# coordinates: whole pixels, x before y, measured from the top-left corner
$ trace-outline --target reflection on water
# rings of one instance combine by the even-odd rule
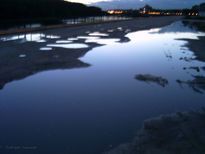
[[[91,17],[83,18],[71,19],[63,20],[64,23],[69,24],[76,24],[88,22],[95,22],[110,21],[121,20],[125,20],[130,19],[126,17],[114,16],[100,16],[98,17]]]
[[[43,52],[38,50],[43,44],[34,42],[21,43],[11,41],[1,42],[0,55],[0,85],[2,89],[0,91],[0,119],[1,123],[0,132],[0,144],[3,148],[7,145],[15,145],[36,146],[40,153],[86,153],[91,154],[99,153],[119,144],[130,140],[141,126],[143,121],[148,118],[178,111],[185,111],[191,109],[198,109],[204,106],[205,95],[204,94],[204,78],[205,74],[204,70],[205,62],[196,60],[193,52],[188,49],[185,45],[188,41],[182,39],[197,39],[198,36],[204,36],[205,34],[185,27],[179,21],[169,26],[159,29],[148,30],[129,33],[125,36],[131,41],[122,43],[114,39],[109,43],[110,35],[96,35],[100,33],[98,32],[92,35],[70,38],[68,36],[65,38],[76,42],[72,43],[55,43],[60,36],[55,38],[53,42],[43,43],[53,48],[51,52]],[[91,42],[99,43],[98,40],[109,40],[104,46],[94,46]],[[186,30],[180,30],[176,32],[174,26]],[[78,46],[87,48],[72,49]],[[19,55],[27,55],[23,58],[19,58]],[[200,72],[196,69],[189,69],[191,68],[200,68]]]
[[[40,33],[33,33],[29,34],[25,34],[15,35],[2,37],[1,36],[0,41],[6,42],[7,41],[14,41],[19,40],[22,42],[20,43],[31,42],[35,42],[39,43],[46,42],[45,38],[46,39],[58,39],[61,37],[59,36],[51,35],[47,35]]]

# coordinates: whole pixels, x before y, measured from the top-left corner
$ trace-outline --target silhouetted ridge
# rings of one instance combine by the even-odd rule
[[[61,0],[0,0],[0,18],[4,20],[22,19],[43,18],[68,18],[79,17],[92,16],[101,15],[102,13],[101,9],[96,7],[88,7],[85,5],[78,3],[73,3]]]

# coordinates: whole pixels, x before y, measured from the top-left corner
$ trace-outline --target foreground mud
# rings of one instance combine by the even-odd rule
[[[205,109],[203,108],[202,110],[197,112],[191,111],[184,113],[178,113],[171,115],[163,116],[145,121],[142,129],[136,137],[132,143],[125,144],[120,146],[112,151],[106,152],[106,154],[204,154],[205,152]]]

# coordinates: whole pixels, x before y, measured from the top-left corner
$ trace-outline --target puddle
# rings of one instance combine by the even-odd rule
[[[112,29],[108,30],[107,32],[111,33],[115,31]]]
[[[194,59],[194,53],[185,46],[187,41],[182,39],[196,39],[204,33],[187,28],[177,22],[166,28],[139,31],[126,34],[130,42],[114,42],[118,40],[97,38],[96,40],[83,36],[86,42],[106,43],[107,45],[95,47],[88,52],[83,50],[75,50],[75,52],[69,52],[73,49],[87,48],[89,46],[84,43],[70,43],[64,44],[48,43],[39,47],[47,48],[58,47],[58,52],[40,52],[36,53],[36,50],[31,50],[32,45],[21,49],[21,44],[16,48],[9,44],[8,49],[9,52],[5,52],[0,48],[6,55],[0,54],[1,59],[0,64],[0,105],[1,113],[0,120],[1,122],[0,133],[1,138],[6,139],[7,144],[13,144],[18,134],[24,134],[24,137],[19,137],[18,142],[25,143],[29,140],[32,145],[35,145],[35,138],[39,139],[38,145],[45,151],[50,150],[51,152],[56,150],[60,153],[101,153],[107,149],[111,145],[116,146],[132,137],[141,125],[143,121],[150,117],[171,113],[178,111],[196,110],[204,106],[205,94],[204,80],[205,72],[205,63]],[[29,52],[29,62],[26,58],[19,60],[18,56],[23,57],[27,55],[19,55],[23,51]],[[52,141],[51,145],[59,145],[64,149],[59,151],[58,147],[52,146],[45,146],[45,141]],[[76,136],[85,138],[76,142]],[[67,151],[68,144],[73,149]],[[25,130],[29,120],[29,129]],[[11,53],[16,56],[10,58]],[[2,140],[0,146],[6,142]],[[24,120],[26,114],[28,119]],[[98,37],[94,35],[89,37]],[[59,52],[67,50],[68,52]],[[87,138],[90,142],[86,142]],[[51,40],[55,42],[58,40]]]
[[[46,38],[51,39],[60,39],[62,37],[55,35],[47,35]]]
[[[49,39],[59,39],[60,37],[61,36],[50,35],[46,36],[45,34],[39,33],[28,33],[30,34],[25,34],[15,35],[3,37],[0,38],[0,41],[6,42],[7,41],[15,41],[20,40],[20,43],[31,42],[33,42],[42,43],[47,41],[45,40],[46,38]]]
[[[117,42],[121,40],[116,38],[114,39],[106,39],[98,37],[92,36],[79,36],[76,38],[81,39],[85,39],[86,44],[87,43],[91,43],[104,44],[102,45],[108,44],[112,44]]]
[[[79,43],[74,43],[72,44],[49,44],[46,46],[51,47],[65,48],[68,49],[75,49],[88,48],[89,46],[85,44]]]
[[[16,35],[4,37],[0,38],[1,41],[10,41],[21,40],[22,43],[27,42],[39,42],[37,43],[43,42],[47,42],[43,39],[45,36],[46,35],[39,33],[36,33],[32,34],[28,34]]]
[[[35,42],[39,43],[43,43],[47,41],[45,40],[38,40]]]
[[[120,39],[103,39],[97,38],[99,39],[89,39],[84,42],[89,43],[95,43],[105,45],[112,44],[116,43],[120,41]]]
[[[39,49],[43,51],[49,51],[53,49],[49,47],[43,47]]]
[[[116,28],[120,31],[123,31],[123,28],[121,27]]]
[[[109,36],[109,34],[102,33],[98,32],[94,32],[89,34],[91,36]]]
[[[72,41],[70,40],[59,40],[57,41],[55,42],[60,44],[63,43],[72,43]]]
[[[98,39],[101,37],[97,37],[87,36],[79,36],[76,38],[81,39],[93,40]]]
[[[25,58],[27,56],[25,54],[21,54],[20,53],[19,58]]]
[[[68,38],[69,41],[77,41],[79,39],[77,38]]]

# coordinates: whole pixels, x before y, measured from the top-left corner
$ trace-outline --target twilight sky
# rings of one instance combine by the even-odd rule
[[[68,0],[68,1],[84,3],[85,4],[92,5],[100,7],[105,10],[110,9],[137,9],[144,6],[146,4],[148,4],[155,8],[169,9],[182,8],[190,8],[194,5],[204,2],[204,0]]]

